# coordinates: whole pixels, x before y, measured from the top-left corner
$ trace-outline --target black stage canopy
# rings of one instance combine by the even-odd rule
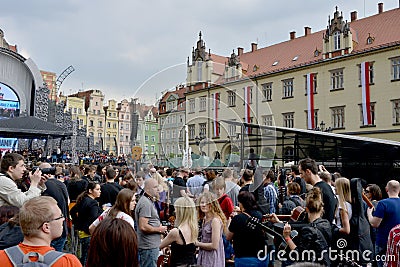
[[[32,116],[27,116],[23,117],[18,117],[7,119],[0,119],[0,137],[34,139],[34,138],[41,139],[46,139],[49,137],[57,138],[60,137],[67,137],[72,135],[72,133],[54,124]]]
[[[337,171],[347,178],[361,177],[371,183],[376,183],[382,185],[391,179],[400,179],[400,142],[381,139],[319,131],[273,126],[266,126],[223,120],[224,123],[235,125],[241,127],[241,131],[238,135],[241,145],[241,154],[244,155],[244,148],[249,147],[258,148],[259,153],[264,147],[273,146],[276,155],[274,159],[282,166],[288,162],[293,162],[296,164],[303,158],[309,157],[326,166],[331,173]],[[252,134],[247,134],[247,126],[252,130]]]

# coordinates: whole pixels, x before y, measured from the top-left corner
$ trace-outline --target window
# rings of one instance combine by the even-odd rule
[[[113,129],[116,129],[117,128],[117,124],[115,123],[113,123]]]
[[[395,58],[391,59],[391,68],[392,76],[392,80],[400,80],[400,57]]]
[[[83,125],[83,119],[79,119],[79,124],[82,125]]]
[[[166,139],[170,139],[171,138],[170,135],[170,130],[166,130]]]
[[[318,74],[314,73],[313,80],[313,84],[314,94],[318,93],[317,92],[317,75]],[[307,75],[303,76],[305,77],[305,95],[307,95]]]
[[[199,98],[199,103],[200,101],[199,106],[200,104],[199,111],[206,111],[206,100],[207,102],[206,96],[203,96]]]
[[[266,115],[262,116],[262,124],[266,126],[272,126],[273,124],[273,120],[272,115]],[[263,129],[263,134],[269,134],[271,130],[267,129]]]
[[[339,107],[333,107],[331,108],[332,120],[332,128],[335,129],[344,128],[345,110],[344,111],[345,107],[343,106]]]
[[[120,129],[123,130],[124,129],[124,125],[122,121],[120,124]]]
[[[147,135],[145,135],[145,140],[147,143],[149,139]]]
[[[92,120],[89,121],[89,126],[92,127],[94,126],[94,121]]]
[[[272,99],[272,83],[265,83],[267,84],[262,84],[262,89],[263,97],[265,101],[271,101]]]
[[[194,139],[195,137],[195,126],[193,123],[192,125],[188,125],[188,131],[189,139]]]
[[[289,128],[293,128],[294,126],[294,112],[289,112],[291,113],[285,113],[281,114],[283,115],[283,126]]]
[[[145,126],[145,131],[148,131],[149,129],[149,125],[147,123]]]
[[[153,134],[151,137],[151,141],[154,142],[155,142],[155,136]]]
[[[156,131],[156,126],[154,125],[151,126],[151,131]]]
[[[107,128],[111,128],[111,123],[109,121],[107,124]]]
[[[176,103],[175,101],[171,101],[167,103],[167,111],[171,111],[176,109]]]
[[[198,61],[197,64],[197,70],[198,80],[196,81],[201,82],[202,80],[202,63],[203,63],[202,61]]]
[[[229,124],[229,129],[228,127],[229,135],[230,136],[234,137],[236,134],[236,125]]]
[[[95,106],[99,106],[97,105],[99,104],[96,100],[95,105]]]
[[[263,125],[268,126],[272,126],[273,124],[273,120],[272,115],[264,115],[263,117],[262,115],[262,119]]]
[[[337,31],[333,34],[334,42],[334,50],[337,50],[341,49],[341,45],[340,38],[341,38],[340,33],[341,32]]]
[[[179,119],[180,123],[183,123],[183,115],[179,115]]]
[[[152,145],[150,150],[151,152],[155,152],[155,147],[156,146]]]
[[[335,70],[331,71],[331,90],[343,89],[344,80],[343,69],[337,69],[339,70]]]
[[[161,130],[160,135],[161,140],[164,140],[164,131],[162,131]]]
[[[175,124],[176,122],[176,117],[177,116],[173,115],[171,117],[171,123]]]
[[[74,114],[78,113],[77,112],[77,108],[74,108],[73,111]]]
[[[392,100],[393,110],[393,124],[400,124],[400,99],[396,99],[398,100]]]
[[[199,126],[199,135],[204,137],[207,136],[206,125],[206,123],[200,123]]]
[[[124,120],[124,114],[121,114],[121,119]]]
[[[103,127],[102,122],[103,121],[99,121],[98,123],[98,127]]]
[[[369,62],[369,84],[374,84],[374,73],[373,62]],[[362,85],[361,74],[361,63],[359,66],[359,83],[360,87]]]
[[[234,91],[228,91],[228,104],[231,108],[232,107],[236,105],[236,92]]]
[[[195,111],[195,99],[189,99],[189,113],[194,113]]]
[[[370,103],[370,112],[371,120],[371,124],[368,125],[375,125],[375,103]],[[361,126],[364,126],[363,113],[363,109],[362,104],[359,104],[360,108],[360,118]]]
[[[102,133],[98,133],[98,138],[102,138]]]
[[[97,115],[100,115],[100,110],[98,110],[97,113]]]
[[[94,135],[94,133],[93,132],[89,132],[89,137],[93,137]]]
[[[293,97],[293,79],[287,79],[282,81],[283,85],[283,98]]]

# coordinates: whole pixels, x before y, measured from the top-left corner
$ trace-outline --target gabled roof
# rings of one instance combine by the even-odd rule
[[[318,62],[322,62],[323,39],[325,29],[266,47],[258,49],[252,52],[244,52],[239,58],[242,65],[242,69],[246,76],[250,77],[277,72]],[[357,54],[365,51],[377,49],[387,46],[396,45],[400,45],[400,32],[396,26],[400,24],[400,8],[397,8],[368,17],[350,22],[350,29],[352,33],[353,41],[353,50],[350,54]],[[374,38],[372,44],[367,44],[367,38],[370,36]],[[222,77],[215,83],[219,84],[224,82]],[[319,51],[318,56],[313,55],[316,50]],[[216,58],[221,56],[212,55]]]
[[[57,137],[62,137],[71,136],[72,133],[52,123],[45,121],[33,116],[28,116],[24,117],[19,117],[7,119],[0,120],[0,137],[23,138],[36,138],[40,139],[42,138],[47,139],[48,136]]]

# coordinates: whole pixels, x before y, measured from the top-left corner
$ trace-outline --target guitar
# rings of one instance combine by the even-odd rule
[[[298,206],[294,209],[293,210],[291,215],[276,215],[279,220],[286,222],[298,222],[303,221],[306,219],[307,213],[306,213],[304,208],[300,206]],[[268,222],[271,215],[269,214],[264,214],[263,217],[262,222]]]
[[[271,234],[274,238],[274,243],[278,245],[277,246],[279,250],[285,250],[287,247],[287,243],[284,237],[279,233],[260,222],[260,219],[250,216],[247,221],[246,223],[247,227],[254,230],[256,229],[260,229],[266,233]],[[292,230],[290,235],[292,239],[296,237],[299,233],[295,230]]]

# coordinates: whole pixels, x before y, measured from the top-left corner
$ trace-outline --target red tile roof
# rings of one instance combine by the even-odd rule
[[[314,63],[322,60],[323,35],[326,29],[280,43],[259,49],[252,52],[243,53],[239,58],[242,65],[242,69],[244,74],[251,77],[280,71]],[[400,45],[400,28],[397,26],[400,25],[400,8],[396,8],[385,12],[361,19],[350,22],[350,24],[353,40],[353,50],[351,54],[355,54],[389,45]],[[221,56],[212,55],[212,57],[217,63],[225,64]],[[374,38],[373,44],[367,44],[367,39],[369,35]],[[219,84],[225,82],[224,77],[223,76],[215,83]],[[314,53],[317,48],[319,55],[314,57]]]

